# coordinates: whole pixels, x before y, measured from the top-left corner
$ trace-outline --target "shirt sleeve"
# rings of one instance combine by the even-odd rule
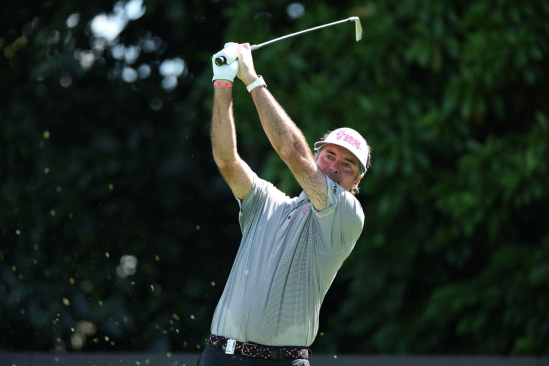
[[[289,201],[289,197],[275,187],[270,183],[260,178],[254,172],[252,188],[246,197],[242,201],[235,196],[240,206],[239,217],[239,221],[243,235],[248,230],[251,222],[257,217],[268,211],[276,210],[279,206],[283,205]]]
[[[328,192],[327,193],[327,208],[319,212],[313,207],[314,216],[322,245],[321,251],[331,253],[346,249],[350,253],[362,231],[364,222],[364,214],[360,203],[354,196],[354,195],[343,188],[326,175]]]

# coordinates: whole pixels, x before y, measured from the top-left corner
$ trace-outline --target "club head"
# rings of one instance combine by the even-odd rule
[[[355,22],[355,28],[356,40],[357,42],[361,40],[363,35],[363,31],[360,20],[358,17],[350,17],[349,20]]]

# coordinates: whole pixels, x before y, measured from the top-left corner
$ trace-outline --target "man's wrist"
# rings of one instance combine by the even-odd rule
[[[212,83],[216,86],[227,87],[231,88],[233,87],[233,83],[232,82],[228,82],[216,80]]]
[[[256,74],[251,74],[247,76],[243,79],[243,81],[246,87],[258,79],[259,79],[259,76]]]
[[[259,76],[258,79],[257,79],[246,87],[249,92],[251,93],[251,91],[260,86],[264,86],[267,87],[267,85],[261,75],[257,75]]]

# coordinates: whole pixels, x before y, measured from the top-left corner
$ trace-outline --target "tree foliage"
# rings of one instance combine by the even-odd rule
[[[373,166],[362,181],[359,198],[366,214],[364,233],[330,289],[321,312],[321,329],[312,350],[323,352],[510,354],[547,355],[546,341],[549,335],[549,220],[548,211],[549,109],[546,102],[549,79],[549,6],[542,2],[487,1],[465,2],[422,1],[320,2],[303,3],[303,13],[286,1],[231,1],[145,2],[142,15],[128,2],[80,2],[8,3],[0,19],[0,311],[0,350],[197,351],[203,341],[238,247],[237,205],[212,162],[208,138],[211,106],[210,56],[229,41],[257,44],[290,33],[356,15],[361,18],[365,38],[356,44],[351,22],[281,42],[254,52],[256,70],[263,75],[270,89],[312,144],[328,130],[345,125],[361,131],[373,149]],[[289,194],[299,194],[297,183],[270,147],[247,91],[237,80],[234,92],[240,155],[261,175]],[[94,32],[93,21],[112,19],[117,14],[125,15],[119,35],[111,40]]]

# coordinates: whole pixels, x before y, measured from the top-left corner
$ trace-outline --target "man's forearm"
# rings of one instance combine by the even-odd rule
[[[272,145],[282,159],[290,159],[299,156],[306,156],[311,154],[305,138],[301,131],[290,118],[268,90],[263,87],[258,87],[251,91],[251,94],[255,104],[264,130]]]
[[[214,86],[214,99],[212,113],[211,138],[212,144],[212,149],[215,162],[221,168],[233,163],[237,157],[236,142],[236,135],[232,110],[233,109],[232,88],[220,86]]]

